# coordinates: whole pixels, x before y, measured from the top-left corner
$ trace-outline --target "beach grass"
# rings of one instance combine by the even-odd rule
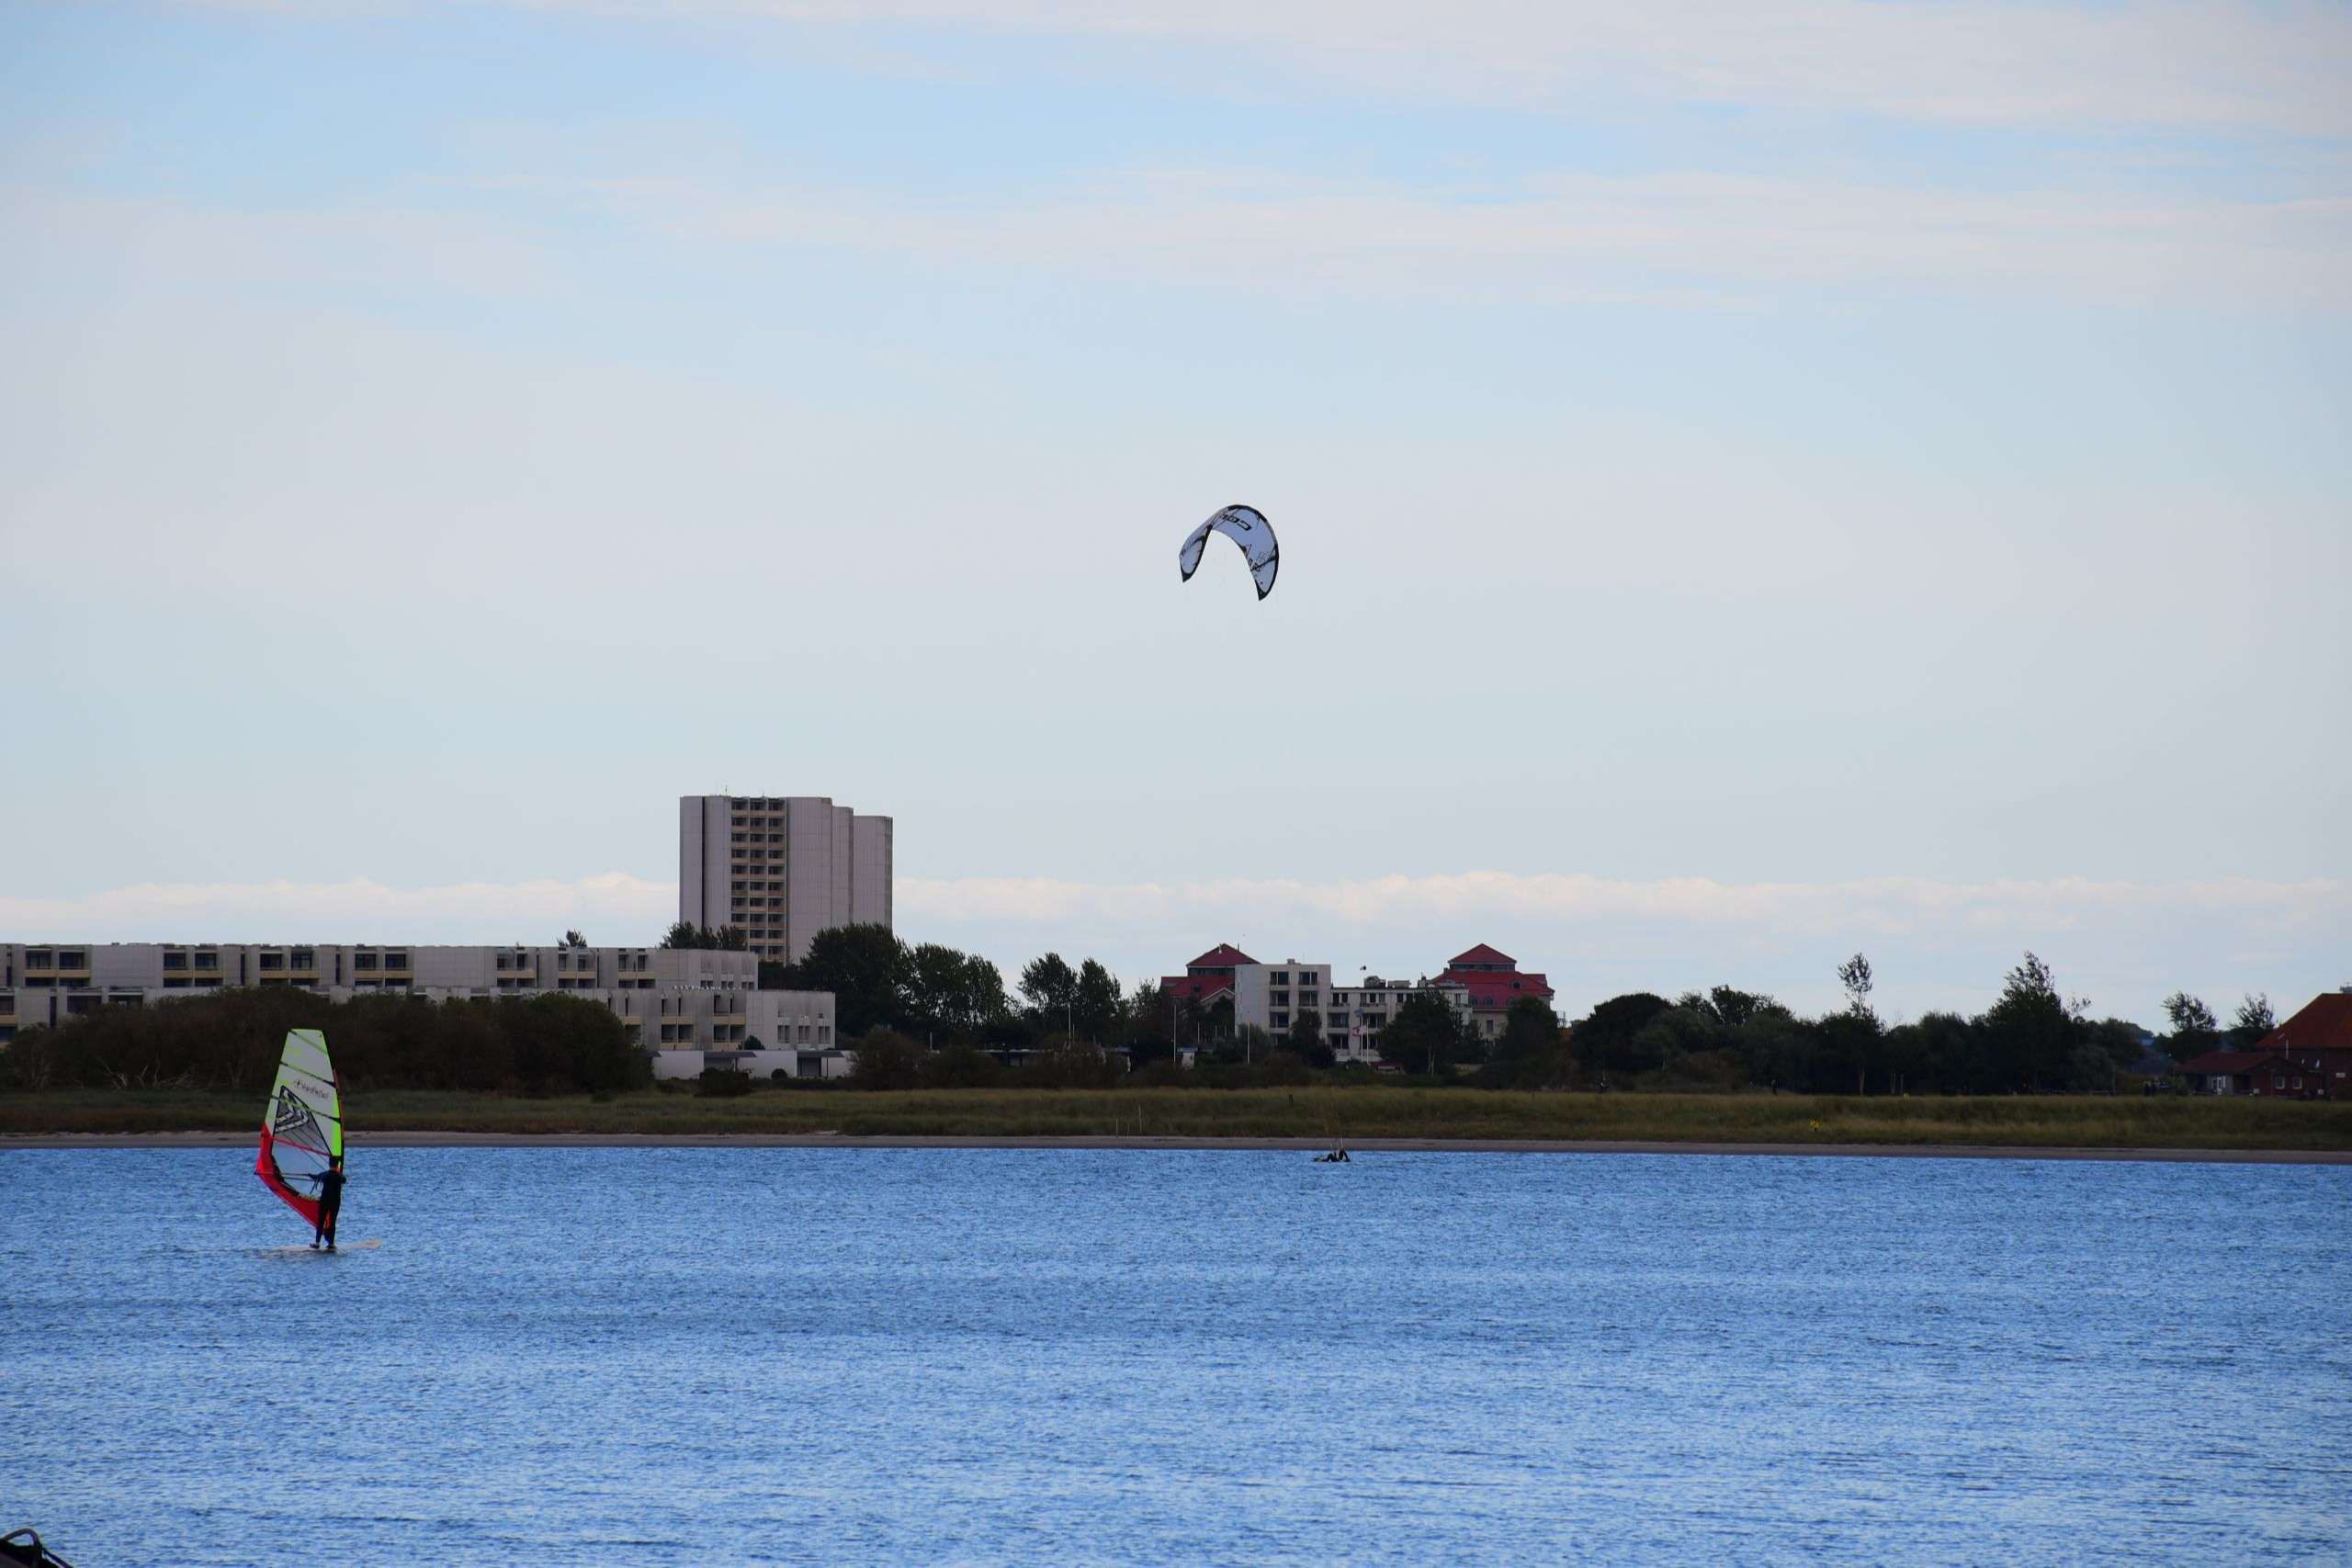
[[[616,1096],[529,1098],[419,1091],[354,1092],[345,1105],[353,1137],[374,1132],[678,1136],[831,1134],[846,1136],[1293,1138],[1342,1142],[1385,1138],[1799,1145],[1886,1145],[2352,1151],[2352,1104],[2182,1097],[1845,1097],[1756,1094],[1530,1093],[1379,1086],[1221,1090],[1184,1089],[1068,1090],[953,1089],[882,1092],[766,1089],[729,1100],[650,1090]],[[187,1090],[69,1090],[0,1094],[0,1136],[241,1131],[259,1125],[257,1097]]]

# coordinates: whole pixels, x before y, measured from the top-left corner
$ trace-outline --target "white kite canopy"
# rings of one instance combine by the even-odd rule
[[[1266,516],[1251,506],[1238,504],[1223,508],[1192,532],[1179,551],[1182,581],[1189,581],[1199,566],[1211,533],[1225,534],[1242,549],[1257,589],[1257,597],[1262,601],[1272,589],[1279,568],[1279,547]]]

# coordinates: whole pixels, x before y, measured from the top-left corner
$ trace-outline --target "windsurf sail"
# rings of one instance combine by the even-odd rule
[[[262,1181],[310,1224],[317,1225],[321,1209],[313,1179],[345,1153],[339,1089],[322,1031],[297,1028],[287,1032],[279,1067],[261,1130],[256,1172]]]

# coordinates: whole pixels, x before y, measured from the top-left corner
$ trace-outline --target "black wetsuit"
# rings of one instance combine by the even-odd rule
[[[318,1187],[319,1215],[314,1233],[313,1247],[322,1242],[330,1250],[334,1247],[336,1224],[345,1177],[339,1168],[331,1168],[311,1179]]]

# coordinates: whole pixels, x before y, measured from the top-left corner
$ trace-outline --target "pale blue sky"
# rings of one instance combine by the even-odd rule
[[[820,793],[899,817],[901,930],[1019,961],[1048,944],[1150,975],[1215,942],[1397,972],[1487,939],[1554,973],[1572,1012],[1615,990],[1738,981],[1818,1006],[1847,952],[1870,950],[1894,1010],[1979,1004],[2028,944],[2100,1008],[2147,1019],[2173,986],[2294,1003],[2352,976],[2352,11],[2320,6],[1632,5],[1020,4],[54,6],[0,1],[0,637],[17,765],[0,778],[0,928],[14,936],[539,940],[575,921],[608,942],[646,937],[668,911],[681,792]],[[1188,527],[1227,501],[1263,507],[1284,541],[1282,584],[1255,604],[1235,557],[1180,587],[1171,558]]]

